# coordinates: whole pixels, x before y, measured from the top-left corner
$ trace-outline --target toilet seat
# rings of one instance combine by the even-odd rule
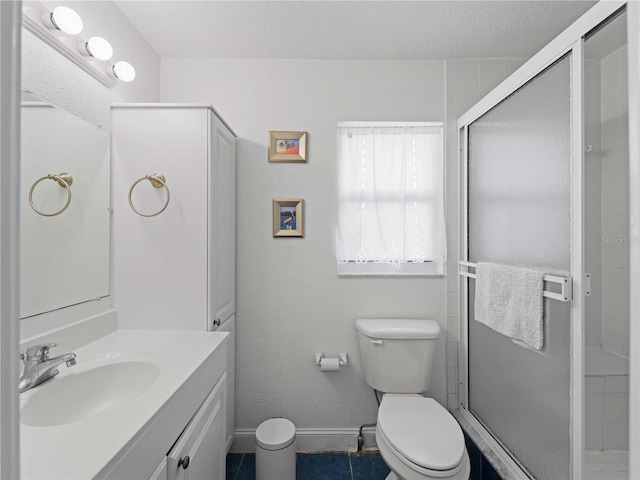
[[[434,477],[449,477],[459,472],[463,465],[466,449],[462,430],[451,414],[433,399],[418,395],[392,394],[385,394],[379,407],[377,431],[394,455],[406,466],[417,472]]]

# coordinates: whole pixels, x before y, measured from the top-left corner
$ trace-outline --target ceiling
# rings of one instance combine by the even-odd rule
[[[230,0],[224,1],[156,1],[120,0],[115,3],[161,57],[169,57],[344,59],[517,58],[529,58],[591,7],[596,1],[480,1],[365,1],[279,1],[275,0],[253,1]]]

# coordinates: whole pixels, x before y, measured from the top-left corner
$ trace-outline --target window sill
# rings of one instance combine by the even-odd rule
[[[444,268],[443,263],[434,262],[426,263],[404,263],[399,265],[395,264],[379,263],[361,263],[338,263],[337,270],[339,277],[372,276],[397,276],[401,277],[416,276],[444,276]]]

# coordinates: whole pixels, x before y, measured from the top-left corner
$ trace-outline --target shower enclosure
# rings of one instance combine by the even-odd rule
[[[571,146],[570,81],[572,54],[567,54],[512,95],[468,126],[468,260],[536,268],[549,274],[570,277],[571,212]],[[536,478],[569,479],[570,377],[570,335],[571,313],[568,302],[544,298],[545,342],[541,352],[526,349],[477,321],[468,321],[468,408],[502,441]],[[475,282],[470,281],[467,288],[469,318],[474,319]]]
[[[600,2],[458,120],[461,156],[460,310],[460,410],[493,449],[515,478],[559,479],[580,478],[601,478],[604,463],[612,468],[605,478],[628,478],[629,342],[630,269],[629,264],[629,156],[625,2]],[[545,272],[543,316],[544,344],[540,351],[528,348],[474,320],[475,266],[480,261],[536,269]]]
[[[620,474],[628,472],[629,379],[630,275],[629,144],[627,74],[627,15],[624,11],[585,37],[585,104],[585,235],[585,269],[591,273],[592,285],[591,295],[585,299],[585,447],[586,451],[584,479],[602,478],[606,471],[609,478],[622,478]]]

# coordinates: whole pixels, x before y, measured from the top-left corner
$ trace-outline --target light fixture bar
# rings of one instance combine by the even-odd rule
[[[30,32],[71,61],[87,73],[104,85],[110,88],[115,85],[116,80],[107,74],[106,69],[108,65],[106,62],[100,61],[92,57],[84,57],[79,51],[77,47],[78,38],[73,42],[68,40],[74,39],[74,36],[69,36],[60,31],[47,29],[43,24],[41,19],[43,14],[48,14],[49,10],[37,1],[28,1],[26,0],[22,2],[23,14],[22,13],[23,26]]]

